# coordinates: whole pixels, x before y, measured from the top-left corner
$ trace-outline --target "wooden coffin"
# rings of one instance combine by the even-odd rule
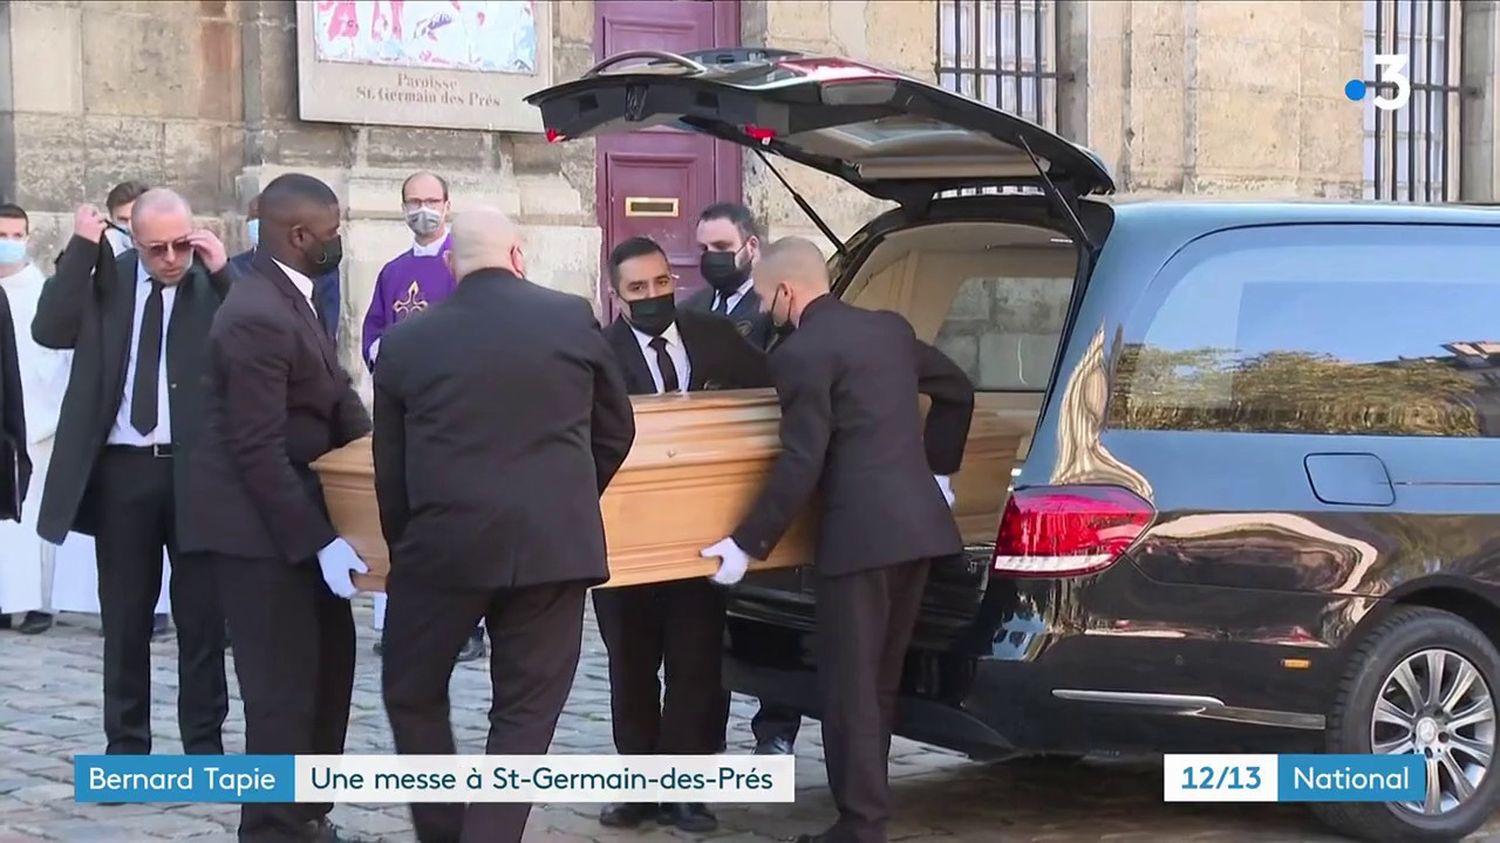
[[[611,576],[605,588],[710,575],[718,562],[700,557],[699,551],[731,533],[761,490],[779,448],[778,432],[779,408],[773,390],[633,397],[637,434],[630,455],[602,498]],[[381,591],[390,557],[381,533],[374,487],[370,441],[368,437],[326,455],[315,464],[334,525],[370,566],[371,574],[355,577],[362,590]],[[961,472],[954,477],[958,525],[967,541],[992,541],[1022,434],[983,409],[977,410]],[[800,518],[766,561],[753,563],[752,570],[794,566],[810,562],[815,513],[810,511]]]

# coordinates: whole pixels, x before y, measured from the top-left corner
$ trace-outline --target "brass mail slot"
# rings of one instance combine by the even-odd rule
[[[645,197],[627,197],[625,201],[625,216],[630,217],[662,217],[675,218],[679,216],[679,200],[675,198]]]

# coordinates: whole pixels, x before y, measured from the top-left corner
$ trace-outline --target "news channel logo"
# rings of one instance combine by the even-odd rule
[[[1377,109],[1389,111],[1399,110],[1408,104],[1411,93],[1411,83],[1406,71],[1410,57],[1400,54],[1377,54],[1373,57],[1375,63],[1383,72],[1377,74],[1379,88],[1388,90],[1382,93],[1377,91],[1372,101]],[[1377,86],[1356,78],[1348,81],[1343,89],[1349,101],[1360,102],[1371,93],[1370,89]]]

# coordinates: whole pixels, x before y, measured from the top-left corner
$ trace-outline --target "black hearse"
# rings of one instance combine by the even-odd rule
[[[860,306],[895,309],[972,374],[982,406],[1030,434],[993,542],[934,572],[905,672],[899,734],[988,758],[1028,754],[1291,751],[1421,754],[1430,786],[1420,803],[1322,805],[1318,813],[1353,835],[1382,840],[1452,840],[1477,828],[1495,809],[1496,690],[1500,675],[1500,217],[1478,208],[1348,203],[1103,202],[1113,183],[1097,156],[1036,125],[944,89],[849,60],[741,48],[679,56],[648,51],[613,57],[581,78],[532,95],[552,140],[671,124],[817,169],[896,206],[841,243],[831,263],[839,295]],[[733,689],[817,714],[809,639],[815,613],[808,569],[749,577],[732,600],[728,671]]]

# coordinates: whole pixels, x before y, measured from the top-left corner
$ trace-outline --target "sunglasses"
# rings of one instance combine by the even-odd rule
[[[190,240],[186,238],[176,240],[160,243],[146,244],[140,247],[144,251],[154,257],[164,257],[176,253],[189,253],[194,249]]]

